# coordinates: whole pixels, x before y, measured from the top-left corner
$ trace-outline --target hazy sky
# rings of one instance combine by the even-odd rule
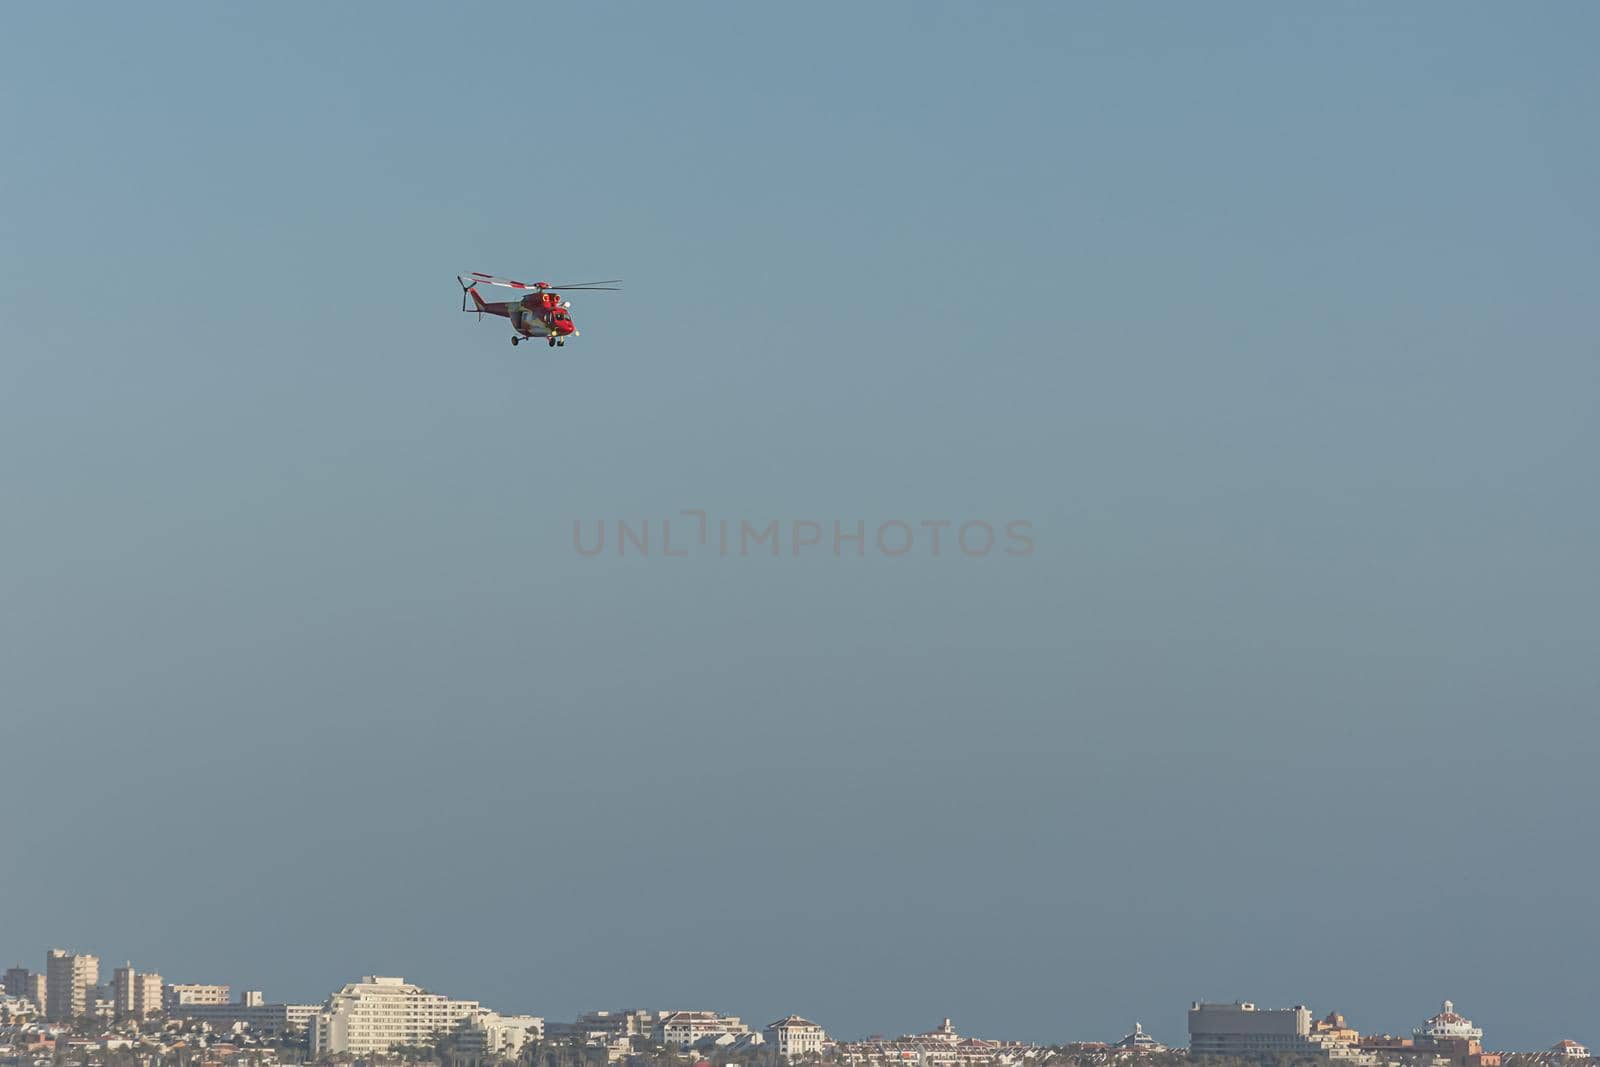
[[[1192,998],[1343,1010],[1361,1029],[1410,1029],[1448,995],[1503,1048],[1600,1039],[1593,1027],[1600,597],[1595,279],[1600,276],[1595,5],[1273,5],[14,5],[0,30],[0,787],[0,954],[38,967],[51,944],[302,1000],[372,972],[558,1019],[598,1006],[719,1007],[761,1023],[793,1010],[844,1036],[927,1028],[949,1014],[964,1033],[1043,1040],[1116,1038],[1136,1020],[1176,1043]],[[672,518],[687,508],[734,520],[1031,522],[1033,555],[782,556],[580,557],[571,523]],[[509,346],[507,327],[457,312],[461,270],[548,280],[624,277],[627,291],[574,298],[581,339],[562,350]]]

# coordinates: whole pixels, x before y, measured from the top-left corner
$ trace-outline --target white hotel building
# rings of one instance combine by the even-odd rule
[[[718,1042],[723,1039],[732,1040],[751,1033],[750,1029],[738,1017],[723,1015],[713,1011],[669,1011],[663,1013],[654,1028],[653,1036],[659,1043],[674,1045],[687,1049],[708,1041]]]
[[[483,1010],[476,1001],[458,1001],[427,991],[398,977],[367,976],[331,995],[326,1004],[311,1021],[309,1029],[312,1056],[318,1058],[346,1052],[360,1055],[386,1051],[397,1045],[425,1045],[457,1027],[466,1018]]]
[[[792,1015],[769,1024],[764,1031],[765,1043],[775,1048],[777,1056],[784,1059],[804,1058],[820,1054],[827,1040],[826,1034],[820,1025],[798,1016]]]
[[[490,1011],[481,1011],[467,1017],[455,1033],[455,1043],[451,1058],[451,1067],[486,1067],[519,1057],[529,1044],[541,1040],[544,1034],[544,1019],[525,1015],[506,1016]]]

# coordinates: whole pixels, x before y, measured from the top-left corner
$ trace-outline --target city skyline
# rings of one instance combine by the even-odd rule
[[[670,998],[648,1005],[641,1001],[612,1000],[588,1004],[576,1010],[548,1011],[538,1004],[491,1001],[476,997],[463,997],[454,991],[446,993],[436,986],[407,974],[402,977],[376,979],[380,981],[403,981],[476,1010],[506,1013],[516,1016],[534,1015],[548,1023],[566,1019],[576,1019],[599,1008],[615,1011],[647,1007],[652,1011],[662,1013],[698,1010],[687,1004],[669,1003]],[[300,997],[275,994],[266,998],[264,985],[234,982],[212,982],[199,988],[220,990],[216,997],[207,996],[198,1003],[237,1006],[244,1003],[247,996],[253,998],[249,1003],[289,1004],[320,1006],[333,1003],[342,985],[348,992],[352,983],[371,981],[375,979],[352,977],[330,987],[326,994]],[[1039,1046],[1100,1042],[1107,1043],[1138,1033],[1145,1035],[1170,1047],[1182,1047],[1176,1040],[1163,1040],[1160,1026],[1144,1026],[1146,1019],[1163,1019],[1168,1007],[1152,1005],[1132,1021],[1133,1032],[1125,1030],[1114,1037],[1098,1034],[1079,1033],[1043,1039],[1033,1032],[1026,1038],[1011,1034],[986,1034],[971,1029],[973,1036],[1004,1041],[1024,1040]],[[911,1035],[926,1032],[913,1029],[879,1028],[851,1034],[831,1029],[822,1024],[831,1041],[859,1041],[896,1033]],[[1193,1009],[1204,1002],[1221,1006],[1262,1003],[1275,1010],[1291,1005],[1306,1005],[1304,1000],[1269,1001],[1260,998],[1240,997],[1230,1000],[1195,999],[1188,1010],[1192,1020]],[[1323,1014],[1349,1019],[1359,1026],[1365,1021],[1336,1005],[1325,1009],[1310,1008],[1308,1016]],[[47,963],[56,959],[59,952],[71,958],[75,955],[94,960],[97,965],[103,966],[103,959],[92,954],[52,948],[46,956]],[[1415,1028],[1401,1027],[1392,1029],[1368,1024],[1361,1027],[1363,1033],[1407,1035]],[[780,1021],[786,1018],[802,1018],[806,1015],[790,1010],[772,1017]],[[946,1028],[960,1015],[946,1010],[942,1016]],[[1534,1045],[1527,1048],[1506,1049],[1517,1052],[1536,1052],[1546,1047]],[[1551,1037],[1551,1043],[1570,1040],[1574,1033],[1563,1033],[1557,1037]],[[716,999],[711,1002],[725,1008],[731,1005],[727,999]],[[1443,1002],[1446,1014],[1451,1010],[1452,1000],[1447,998]],[[134,967],[131,960],[116,969],[120,975],[124,967]],[[173,1009],[170,995],[164,1002],[168,1010]],[[176,983],[186,988],[194,988],[193,983]],[[1500,1067],[1495,1063],[1471,1067]],[[1490,1041],[1485,1048],[1501,1048]],[[14,967],[26,969],[26,964],[18,962]],[[101,987],[109,987],[111,982],[98,982]],[[229,999],[230,990],[236,994],[237,1000]],[[165,986],[170,989],[175,983],[168,981]],[[1481,1028],[1475,1032],[1482,1037]],[[161,979],[159,971],[154,977]],[[759,1014],[749,1018],[762,1018]]]

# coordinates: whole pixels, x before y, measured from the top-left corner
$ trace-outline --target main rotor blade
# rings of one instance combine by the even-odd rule
[[[568,289],[600,289],[613,288],[621,283],[621,278],[581,283],[553,284],[548,287],[555,290]]]
[[[535,290],[539,287],[535,284],[530,284],[476,272],[470,272],[463,277],[473,279],[472,284],[486,284],[516,289],[529,290]]]

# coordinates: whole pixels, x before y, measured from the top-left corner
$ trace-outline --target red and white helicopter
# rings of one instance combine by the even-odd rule
[[[568,312],[570,301],[564,301],[559,291],[614,291],[620,288],[620,279],[558,285],[545,282],[525,283],[475,272],[457,276],[463,290],[462,311],[476,311],[480,318],[485,313],[508,318],[514,330],[511,343],[516,346],[524,339],[545,338],[550,347],[564,346],[568,337],[577,337],[579,333]],[[490,285],[530,291],[519,300],[486,302],[476,289],[480,285]],[[469,294],[475,307],[469,308],[466,301]]]

